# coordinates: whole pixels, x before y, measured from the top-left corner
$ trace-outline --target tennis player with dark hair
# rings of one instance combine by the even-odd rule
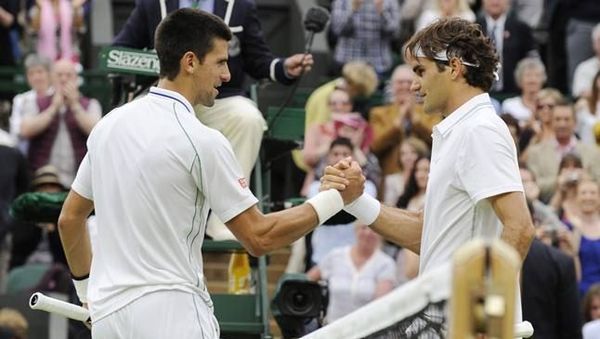
[[[356,162],[348,175],[352,182],[351,187],[342,193],[333,189],[320,193],[305,204],[277,213],[263,215],[257,207],[257,200],[250,191],[229,143],[221,133],[207,127],[194,117],[193,104],[213,105],[219,86],[231,78],[227,64],[230,30],[219,17],[191,9],[181,9],[173,12],[161,22],[154,37],[161,70],[159,83],[145,96],[112,111],[94,128],[88,140],[88,151],[80,167],[59,219],[59,230],[80,301],[89,303],[93,338],[219,338],[219,330],[203,275],[201,248],[209,209],[220,218],[251,254],[258,255],[289,244],[341,210],[344,204],[356,199],[363,190],[364,178]],[[93,251],[85,221],[93,208],[96,213],[97,227],[93,236]]]
[[[484,36],[478,25],[459,19],[443,19],[416,33],[409,41],[404,52],[416,75],[411,88],[424,102],[424,111],[429,114],[440,114],[445,118],[433,128],[433,145],[429,178],[423,212],[412,212],[382,205],[365,194],[344,209],[388,239],[420,255],[420,273],[424,273],[450,261],[455,250],[473,238],[500,238],[513,247],[524,259],[534,235],[534,229],[527,207],[519,172],[516,149],[507,126],[497,115],[487,94],[498,68],[498,60],[488,38]],[[340,177],[349,163],[343,161],[327,168],[321,188],[335,188],[343,190],[347,181]]]

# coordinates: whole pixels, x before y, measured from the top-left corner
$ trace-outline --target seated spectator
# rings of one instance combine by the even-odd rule
[[[580,295],[584,296],[588,289],[594,284],[600,282],[600,261],[597,260],[600,256],[600,188],[597,182],[589,180],[583,180],[577,185],[576,198],[578,213],[570,216],[569,223],[571,225],[579,245],[579,256],[581,263],[581,279],[579,287]]]
[[[29,325],[25,317],[21,313],[16,310],[9,308],[2,308],[0,311],[0,328],[5,328],[11,331],[13,336],[11,339],[28,339],[28,334]]]
[[[500,117],[506,124],[517,149],[517,153],[520,154],[521,146],[520,147],[521,128],[518,120],[511,115],[507,113],[501,113]]]
[[[574,153],[567,153],[561,160],[559,167],[559,174],[557,180],[556,190],[550,201],[550,205],[563,222],[570,222],[571,218],[576,217],[579,213],[577,202],[577,187],[580,181],[584,179],[589,179],[589,174],[583,169],[583,165],[580,157]]]
[[[307,273],[309,280],[327,280],[329,289],[329,302],[326,314],[326,321],[330,323],[348,314],[391,291],[395,284],[395,270],[393,260],[379,249],[381,245],[381,237],[366,225],[355,224],[356,244],[333,250],[316,266]]]
[[[566,225],[561,221],[553,208],[539,200],[540,189],[537,185],[534,174],[523,164],[520,164],[520,174],[524,189],[525,195],[533,210],[533,217],[534,221],[542,225],[550,226],[553,230],[566,229]]]
[[[382,188],[379,194],[381,199],[385,199],[386,193],[385,182],[387,176],[401,171],[401,166],[398,160],[398,153],[401,142],[406,138],[412,136],[416,137],[431,145],[431,139],[432,127],[441,120],[440,115],[428,115],[423,112],[422,105],[416,103],[414,94],[410,89],[414,76],[412,69],[407,65],[403,64],[396,67],[392,75],[389,88],[391,95],[391,102],[386,105],[372,108],[369,113],[369,122],[373,130],[374,137],[371,146],[371,150],[377,157],[382,168],[383,180]]]
[[[540,196],[542,201],[549,201],[556,188],[559,170],[560,159],[567,153],[576,153],[581,157],[583,166],[593,179],[600,180],[600,152],[596,147],[588,145],[578,141],[574,133],[575,127],[575,114],[572,105],[563,102],[557,104],[554,108],[552,113],[553,117],[552,121],[555,137],[553,140],[549,140],[530,146],[527,157],[527,165],[534,174],[541,191]]]
[[[343,65],[341,77],[328,82],[313,91],[307,100],[305,108],[306,113],[305,124],[305,131],[314,124],[324,123],[331,120],[331,111],[329,105],[329,98],[331,93],[336,89],[342,89],[347,91],[351,99],[354,103],[356,98],[363,97],[369,98],[375,91],[378,85],[378,78],[373,67],[362,61],[353,61]],[[354,107],[352,111],[361,111]]]
[[[32,25],[34,30],[38,32],[37,52],[41,55],[50,58],[51,60],[68,59],[75,62],[79,62],[79,51],[77,44],[76,33],[84,28],[84,18],[83,5],[86,0],[37,0],[31,11]]]
[[[466,0],[436,0],[432,1],[433,5],[432,8],[424,9],[417,19],[415,26],[415,31],[418,31],[422,29],[438,19],[443,18],[458,17],[471,22],[474,22],[476,18],[474,14]]]
[[[310,260],[312,264],[317,264],[333,249],[354,244],[356,239],[352,224],[355,218],[345,212],[342,211],[319,227],[314,230],[311,237],[311,246],[312,252]],[[326,165],[335,165],[338,161],[353,155],[354,144],[349,139],[342,137],[338,137],[332,141],[326,159]],[[310,198],[314,196],[319,192],[320,180],[313,181],[308,189],[307,197]],[[365,183],[365,192],[375,197],[377,193],[375,184],[368,179]]]
[[[545,66],[539,58],[526,58],[519,61],[514,72],[515,81],[521,92],[520,96],[509,98],[503,101],[502,106],[502,111],[511,115],[517,119],[522,127],[531,125],[535,119],[533,112],[535,112],[537,103],[537,96],[547,79],[546,75]]]
[[[390,70],[393,64],[391,46],[391,39],[399,34],[400,14],[398,0],[377,0],[373,1],[355,0],[333,0],[331,12],[331,32],[337,39],[334,52],[334,60],[339,69],[346,63],[356,60],[363,60],[372,65],[381,78]]]
[[[600,70],[594,76],[591,85],[590,95],[582,97],[578,101],[576,105],[577,125],[576,130],[582,141],[583,142],[592,145],[596,145],[596,140],[594,131],[594,127],[600,120]]]
[[[67,264],[60,238],[56,227],[56,223],[44,223],[42,224],[22,224],[20,227],[13,230],[13,246],[10,265],[11,269],[22,265],[26,263],[43,262],[50,262],[63,264],[66,268]],[[55,193],[65,191],[65,188],[59,180],[57,170],[51,165],[47,165],[40,168],[35,172],[31,185],[32,191],[39,192]],[[31,258],[36,252],[40,254],[37,259]]]
[[[576,66],[573,78],[572,91],[572,96],[577,98],[582,97],[586,98],[590,96],[593,82],[592,81],[595,76],[600,70],[600,22],[593,28],[591,37],[593,49],[595,54],[594,56],[580,63]]]
[[[430,152],[428,146],[422,140],[412,137],[406,138],[408,139],[403,140],[396,155],[395,161],[399,164],[400,171],[386,176],[384,180],[384,190],[385,190],[383,202],[391,207],[396,205],[399,197],[404,193],[405,187],[411,175],[415,161],[419,158],[424,157],[428,157]]]
[[[397,207],[411,211],[418,211],[424,209],[425,199],[425,194],[427,187],[430,165],[430,161],[429,157],[419,157],[415,162],[403,193],[399,198],[396,204]],[[404,281],[413,279],[418,275],[419,267],[419,255],[405,249],[401,249],[396,256],[396,260],[398,264],[397,271],[399,281]]]
[[[600,335],[600,284],[595,284],[590,287],[588,291],[585,295],[582,302],[583,308],[583,315],[585,323],[583,327],[583,339],[597,339]]]
[[[55,63],[53,71],[55,79],[53,95],[44,97],[37,100],[37,110],[27,112],[22,121],[20,133],[25,138],[29,140],[28,159],[31,170],[34,171],[45,165],[50,164],[57,169],[61,183],[66,187],[70,187],[77,169],[86,152],[86,144],[87,136],[101,117],[101,107],[97,100],[82,96],[78,88],[75,64],[68,60],[62,59]]]
[[[31,54],[26,58],[24,63],[26,72],[27,83],[32,88],[29,91],[16,95],[13,100],[13,104],[10,119],[10,131],[12,136],[18,143],[18,148],[24,155],[28,155],[28,140],[22,137],[20,133],[22,119],[27,115],[27,112],[38,112],[37,100],[48,96],[52,95],[53,91],[51,87],[50,75],[52,62],[49,58],[35,54]]]

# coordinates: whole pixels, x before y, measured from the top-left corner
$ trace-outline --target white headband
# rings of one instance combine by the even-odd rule
[[[434,60],[447,62],[449,61],[448,54],[447,45],[445,50],[437,52],[433,57]],[[418,43],[414,50],[415,57],[428,58],[423,51],[420,45]],[[457,57],[462,64],[468,66],[476,68],[480,67],[480,65],[464,61],[461,57]],[[497,82],[499,79],[499,72],[501,67],[501,63],[497,63],[495,72],[493,72],[494,78]]]

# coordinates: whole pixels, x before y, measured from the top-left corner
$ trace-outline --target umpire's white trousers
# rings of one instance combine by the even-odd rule
[[[167,338],[190,339],[218,339],[220,334],[218,324],[213,312],[202,300],[198,295],[175,290],[165,290],[146,294],[126,306],[95,322],[92,327],[92,339],[163,339]]]
[[[249,183],[252,171],[258,156],[263,135],[267,127],[266,123],[261,113],[253,101],[243,96],[235,96],[216,100],[212,107],[206,107],[199,105],[195,107],[196,115],[202,123],[221,132],[230,142],[234,153],[240,165],[244,175]],[[207,233],[216,240],[236,239],[217,217],[213,213],[207,224]]]

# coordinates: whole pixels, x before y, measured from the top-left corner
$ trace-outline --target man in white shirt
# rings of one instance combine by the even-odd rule
[[[516,149],[507,126],[496,114],[486,91],[491,87],[497,67],[498,59],[490,42],[476,25],[460,19],[447,19],[435,23],[415,35],[407,44],[405,56],[416,74],[411,88],[422,101],[427,114],[441,113],[444,118],[433,130],[433,145],[427,195],[423,212],[413,212],[382,205],[365,194],[344,209],[388,239],[420,255],[420,274],[424,273],[450,261],[453,254],[461,245],[474,238],[500,238],[514,248],[524,259],[535,231],[526,204],[519,172]],[[327,167],[322,187],[344,189],[346,180],[338,178],[346,164],[340,162],[334,167]]]
[[[252,255],[258,255],[289,244],[341,210],[346,202],[350,202],[360,195],[364,180],[357,163],[353,164],[354,172],[349,174],[352,183],[349,192],[324,191],[300,206],[264,216],[259,210],[229,143],[221,133],[204,125],[194,117],[193,105],[213,106],[220,85],[231,78],[227,65],[230,30],[219,17],[192,9],[181,9],[173,12],[163,20],[156,31],[155,44],[160,63],[160,81],[148,95],[114,110],[101,120],[88,138],[88,150],[65,202],[59,221],[59,230],[78,295],[83,304],[89,302],[92,322],[92,338],[219,338],[218,324],[213,314],[213,306],[204,281],[201,250],[209,209],[221,219]],[[95,209],[97,225],[94,236],[93,260],[85,219]]]

